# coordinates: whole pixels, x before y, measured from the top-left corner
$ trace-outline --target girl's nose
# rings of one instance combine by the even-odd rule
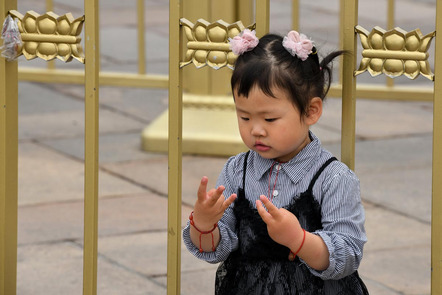
[[[251,130],[251,135],[256,137],[260,137],[265,136],[266,133],[264,128],[258,124],[257,124],[253,125],[253,126]]]

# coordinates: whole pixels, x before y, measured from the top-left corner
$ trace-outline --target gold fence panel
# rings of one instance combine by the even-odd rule
[[[431,295],[442,295],[442,185],[441,181],[442,177],[442,106],[441,102],[442,92],[442,84],[434,75],[442,73],[442,60],[437,58],[442,55],[442,38],[436,38],[435,53],[435,74],[432,73],[428,60],[429,54],[427,52],[436,33],[442,31],[442,3],[436,2],[436,31],[423,36],[419,29],[408,32],[396,27],[387,31],[375,26],[370,33],[356,24],[358,12],[358,1],[350,0],[342,0],[341,5],[344,10],[342,15],[345,22],[343,26],[344,49],[349,50],[353,47],[356,54],[356,33],[359,35],[363,49],[361,53],[362,59],[358,71],[354,65],[354,57],[348,57],[344,58],[342,87],[343,95],[343,131],[346,123],[352,125],[346,128],[349,132],[342,131],[342,156],[344,163],[348,161],[353,168],[354,150],[346,150],[354,144],[354,121],[355,76],[363,72],[367,71],[373,76],[384,74],[390,77],[398,77],[403,75],[412,80],[421,75],[434,82],[434,89],[432,94],[434,110],[433,125],[432,200],[431,239]]]
[[[99,74],[98,0],[85,0],[85,16],[75,20],[70,13],[60,16],[48,11],[43,16],[29,10],[24,16],[15,10],[17,5],[16,0],[1,0],[0,15],[10,15],[17,20],[23,45],[18,47],[18,55],[24,55],[26,59],[40,58],[49,61],[57,58],[66,62],[75,59],[81,62],[87,61],[85,68],[85,74],[80,77],[85,85],[85,149],[84,214],[83,288],[83,295],[95,295],[97,291],[97,255],[98,233],[98,144]],[[17,61],[8,61],[1,57],[0,62],[1,77],[0,82],[0,258],[0,295],[16,295],[17,257],[17,218],[18,202],[17,198],[18,158],[18,70]],[[87,20],[85,36],[86,57],[84,57],[79,37],[85,17]],[[39,72],[33,72],[34,76]]]
[[[231,52],[228,45],[228,37],[233,37],[245,28],[240,21],[229,25],[221,20],[211,23],[201,19],[195,24],[183,18],[183,0],[170,1],[169,26],[169,120],[168,130],[169,134],[168,149],[168,233],[167,260],[167,294],[180,294],[181,270],[181,228],[182,150],[183,82],[181,68],[192,63],[198,68],[208,66],[216,70],[225,66],[232,67],[236,58]],[[269,22],[269,0],[258,0],[256,10],[257,34],[263,35],[268,32]],[[196,27],[200,36],[202,31],[209,35],[211,28],[217,37],[213,39],[224,41],[217,42],[197,41],[193,39],[193,31]],[[184,60],[181,45],[184,44],[183,27],[188,37],[186,59]],[[202,50],[206,54],[195,55],[196,50]],[[199,39],[210,39],[199,36]]]
[[[11,295],[16,294],[17,230],[17,180],[18,136],[17,77],[33,81],[46,82],[51,78],[54,82],[85,83],[85,231],[83,285],[83,294],[96,294],[97,283],[98,199],[98,112],[99,84],[139,87],[152,87],[169,88],[169,147],[168,251],[168,294],[180,294],[181,233],[182,113],[182,77],[180,64],[183,57],[179,45],[183,44],[183,33],[181,29],[182,1],[170,1],[169,45],[169,77],[149,75],[144,75],[145,71],[141,65],[138,74],[131,75],[115,73],[99,73],[98,0],[84,0],[86,22],[85,43],[86,61],[85,74],[78,71],[27,69],[19,72],[16,61],[10,62],[0,59],[0,231],[0,294]],[[343,161],[354,169],[355,117],[356,97],[365,89],[365,96],[377,92],[380,99],[392,94],[414,96],[422,94],[425,100],[432,100],[434,105],[433,155],[432,222],[432,294],[442,294],[442,182],[442,155],[440,151],[442,146],[442,84],[435,78],[434,91],[414,89],[408,90],[379,90],[373,91],[368,87],[356,87],[356,57],[349,55],[344,57],[342,87],[330,90],[338,93],[342,90],[342,147],[341,156]],[[356,53],[356,33],[369,34],[357,26],[358,1],[350,0],[341,0],[344,22],[342,26],[343,40],[343,49]],[[257,0],[256,18],[258,35],[261,36],[268,31],[269,0]],[[16,0],[1,0],[0,15],[6,15],[8,11],[16,9]],[[418,58],[419,73],[431,77],[435,77],[428,71],[426,59]],[[390,53],[378,55],[370,51],[365,51],[365,58],[388,58]],[[442,39],[436,37],[436,57],[442,56]],[[442,60],[435,58],[435,75],[442,73]],[[436,18],[436,31],[442,31],[442,19]],[[437,16],[442,16],[442,4],[437,3]],[[417,76],[417,71],[407,71],[402,71],[411,77]],[[381,29],[374,32],[386,34]],[[395,31],[406,35],[410,32]],[[396,72],[386,69],[387,74]],[[414,31],[415,37],[420,35]],[[375,73],[376,69],[370,68]]]

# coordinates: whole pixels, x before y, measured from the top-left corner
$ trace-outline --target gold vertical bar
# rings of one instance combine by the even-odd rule
[[[390,30],[394,28],[395,22],[395,0],[388,0],[387,15],[387,29]],[[394,85],[394,79],[387,76],[386,79],[386,85],[389,87],[393,87]]]
[[[99,37],[98,0],[84,0],[85,14],[85,118],[85,162],[84,199],[84,234],[83,295],[95,295],[97,292],[97,257],[98,235],[98,164],[99,112]]]
[[[268,0],[256,0],[256,34],[259,38],[263,36],[269,32],[270,9],[270,1]]]
[[[4,57],[0,57],[0,294],[5,295],[16,295],[17,267],[17,233],[18,185],[18,65],[17,61],[7,62]],[[17,0],[2,0],[0,8],[1,24],[9,10],[16,9],[17,5]]]
[[[442,151],[442,63],[442,39],[440,33],[442,33],[442,3],[437,0],[436,7],[436,32],[440,35],[435,41],[435,83],[434,87],[433,118],[433,151],[432,184],[432,202],[431,235],[431,267],[432,271],[431,278],[431,295],[442,295],[442,206]]]
[[[343,56],[342,97],[342,123],[341,146],[341,160],[351,168],[349,169],[354,169],[355,165],[355,123],[356,101],[356,78],[354,74],[356,66],[356,54],[357,50],[356,43],[356,37],[355,26],[357,25],[358,13],[358,0],[346,0],[341,3],[342,5],[344,21],[342,34],[343,38],[343,49],[350,53]]]
[[[254,21],[254,8],[253,10],[254,5],[254,1],[252,0],[236,0],[237,11],[238,15],[236,17],[235,21],[240,20],[242,21],[245,26],[247,26],[253,23]]]
[[[339,42],[340,48],[343,48],[344,46],[344,42],[343,38],[344,38],[343,34],[344,30],[344,2],[347,0],[340,0],[339,19]],[[340,56],[339,61],[339,66],[340,64],[339,71],[339,80],[338,82],[341,86],[342,84],[343,68],[343,56]]]
[[[144,0],[137,0],[137,18],[138,28],[137,32],[138,38],[138,73],[140,74],[144,74],[146,73],[146,69],[145,62],[146,64],[145,49],[145,27],[144,23],[145,17],[145,9]]]
[[[300,9],[299,0],[292,0],[292,29],[296,31],[299,31],[300,27]]]
[[[49,11],[53,11],[54,7],[53,2],[53,0],[46,0],[46,10]],[[50,60],[52,61],[48,61],[47,64],[48,69],[55,69],[55,60]]]
[[[171,0],[169,3],[169,128],[168,155],[168,229],[167,256],[167,295],[180,294],[181,266],[181,202],[182,180],[182,115],[183,111],[182,96],[182,78],[181,71],[179,64],[182,59],[182,54],[181,45],[183,41],[182,31],[180,27],[180,20],[183,14],[182,7],[182,1],[178,0]]]

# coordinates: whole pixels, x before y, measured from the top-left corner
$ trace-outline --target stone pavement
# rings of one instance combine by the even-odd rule
[[[19,178],[18,295],[58,294],[77,295],[82,293],[83,181],[84,110],[83,86],[19,82]],[[356,171],[361,181],[362,196],[366,210],[366,227],[369,240],[366,246],[360,272],[372,294],[388,295],[399,294],[430,294],[430,252],[432,104],[423,102],[374,101],[360,98],[357,105]],[[100,148],[98,294],[166,294],[166,277],[167,155],[148,153],[140,150],[141,130],[167,108],[167,91],[159,89],[134,89],[102,86],[100,90]],[[100,3],[102,70],[136,72],[136,1],[105,0]],[[149,73],[168,74],[168,0],[147,0],[146,5],[147,68]],[[338,1],[301,1],[301,30],[312,37],[320,48],[331,50],[338,48]],[[212,185],[227,158],[186,155],[183,159],[183,195],[182,222],[185,223],[193,205],[200,176],[207,175]],[[194,259],[183,246],[182,251],[182,294],[213,294],[214,272],[217,267]],[[420,27],[425,35],[434,29],[434,0],[404,0],[397,3],[397,25],[408,31]],[[326,104],[323,117],[313,129],[327,149],[340,156],[340,99],[330,98]],[[375,24],[385,28],[386,0],[360,0],[360,24],[370,30]],[[271,0],[271,31],[286,33],[290,27],[288,0]],[[60,15],[70,11],[77,17],[83,13],[83,0],[56,0],[54,12]],[[19,11],[35,10],[44,13],[44,0],[19,0]],[[385,78],[371,78],[365,73],[357,81],[382,83]],[[43,66],[42,62],[37,60],[26,62],[20,58],[20,66]],[[77,62],[66,65],[56,62],[62,68],[82,68]],[[430,87],[430,83],[419,77],[414,83]],[[398,79],[398,84],[407,84],[408,80]]]

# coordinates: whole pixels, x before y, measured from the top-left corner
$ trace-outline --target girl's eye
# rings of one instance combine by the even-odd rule
[[[241,117],[242,120],[245,121],[249,121],[249,118],[245,117]]]
[[[267,118],[269,119],[265,119],[265,121],[269,122],[273,122],[277,120],[276,118]]]

